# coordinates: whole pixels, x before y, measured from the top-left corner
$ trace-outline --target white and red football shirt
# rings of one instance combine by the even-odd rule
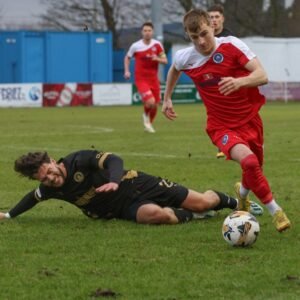
[[[234,77],[234,78],[246,76],[250,73],[244,66],[255,57],[255,54],[249,49],[247,45],[237,38],[232,36],[226,37],[216,38],[216,49],[211,55],[207,56],[202,55],[193,47],[191,47],[177,51],[174,60],[174,65],[176,69],[184,72],[193,80],[200,95],[206,107],[207,113],[207,130],[213,130],[223,128],[233,128],[241,126],[245,124],[257,114],[260,108],[265,102],[264,96],[260,94],[257,87],[246,88],[242,88],[237,91],[225,96],[220,93],[218,84],[222,77]]]
[[[152,58],[154,56],[159,56],[164,53],[164,49],[162,45],[158,40],[152,39],[149,44],[145,44],[142,39],[132,44],[127,53],[127,56],[131,58],[134,57],[136,61],[135,62],[135,79],[138,80],[152,79],[158,77],[158,67],[159,63],[157,61],[153,61]]]

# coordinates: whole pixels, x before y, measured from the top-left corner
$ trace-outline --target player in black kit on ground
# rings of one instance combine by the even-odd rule
[[[219,210],[225,208],[235,209],[237,205],[237,200],[223,193],[214,191],[208,191],[201,193],[194,191],[173,182],[137,171],[123,169],[123,159],[111,153],[92,150],[82,150],[70,154],[57,162],[48,156],[47,152],[35,152],[24,155],[15,161],[15,171],[28,178],[40,181],[39,187],[26,195],[16,206],[6,213],[0,212],[0,219],[14,218],[35,206],[39,202],[52,198],[66,201],[78,207],[83,213],[92,218],[98,218],[107,219],[116,218],[134,221],[138,223],[149,224],[175,224],[189,221],[195,218],[203,218],[203,213],[209,210]]]

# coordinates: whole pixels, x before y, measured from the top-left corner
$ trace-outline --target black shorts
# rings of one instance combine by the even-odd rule
[[[188,189],[185,187],[178,184],[162,178],[153,176],[140,172],[138,173],[138,177],[134,178],[134,199],[132,203],[128,207],[124,209],[121,218],[128,220],[136,221],[136,217],[138,209],[143,205],[148,204],[155,204],[161,207],[169,207],[180,208],[182,203],[186,198],[188,194]]]

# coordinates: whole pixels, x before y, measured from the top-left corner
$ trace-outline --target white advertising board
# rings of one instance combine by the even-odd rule
[[[42,84],[36,83],[29,84],[0,84],[0,107],[42,107]]]
[[[93,105],[98,106],[121,105],[131,105],[132,91],[132,84],[128,84],[126,83],[124,84],[93,84]]]

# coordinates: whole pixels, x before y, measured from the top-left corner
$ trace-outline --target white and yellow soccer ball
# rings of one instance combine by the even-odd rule
[[[260,231],[259,223],[253,215],[248,212],[242,211],[235,211],[228,215],[225,219],[222,228],[222,235],[226,242],[232,246],[238,246],[242,247],[249,246],[255,243],[256,240]]]

